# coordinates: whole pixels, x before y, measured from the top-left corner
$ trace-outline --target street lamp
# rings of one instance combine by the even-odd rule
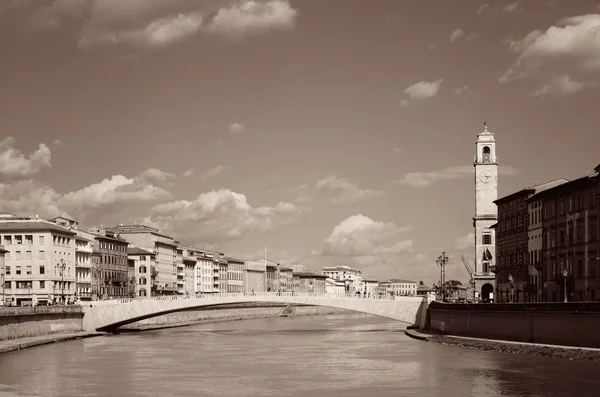
[[[514,286],[513,282],[514,280],[512,274],[510,274],[508,275],[508,279],[510,286],[510,300],[509,298],[510,303],[513,303]]]
[[[445,301],[445,268],[449,259],[445,252],[441,252],[443,253],[438,257],[436,261],[436,265],[440,267],[440,284],[442,297],[442,301]]]
[[[564,301],[565,303],[568,302],[567,291],[567,282],[568,272],[566,268],[565,267],[562,271],[563,278],[564,284]]]
[[[61,300],[63,304],[65,304],[64,289],[64,273],[65,271],[67,266],[65,261],[63,260],[65,259],[61,259],[54,267],[58,270],[61,277]]]

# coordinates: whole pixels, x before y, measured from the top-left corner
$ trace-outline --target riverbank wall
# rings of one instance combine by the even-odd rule
[[[36,307],[0,307],[0,341],[13,340],[54,334],[67,333],[73,333],[82,331],[82,320],[84,315],[80,306],[38,306]]]
[[[275,317],[282,316],[328,315],[343,314],[352,314],[356,312],[346,310],[333,308],[310,306],[297,306],[276,304],[260,303],[233,305],[222,308],[198,309],[174,313],[147,319],[121,327],[122,331],[133,330],[142,330],[175,326],[188,325],[198,323],[204,323]]]
[[[600,340],[596,330],[600,328],[600,302],[544,303],[480,304],[453,304],[437,302],[432,302],[429,306],[427,328],[439,334],[519,342],[580,347],[600,348]]]

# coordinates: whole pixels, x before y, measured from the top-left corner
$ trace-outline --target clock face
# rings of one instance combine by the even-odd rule
[[[481,182],[485,183],[489,183],[491,181],[492,177],[492,172],[488,170],[487,170],[483,172],[480,177]]]

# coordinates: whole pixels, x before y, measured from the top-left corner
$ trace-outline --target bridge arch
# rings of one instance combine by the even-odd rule
[[[382,299],[359,298],[354,295],[336,295],[305,293],[239,293],[235,294],[218,294],[195,297],[166,297],[146,298],[91,302],[83,306],[83,330],[88,331],[114,331],[122,326],[153,317],[189,310],[236,304],[261,302],[268,303],[297,304],[303,305],[328,307],[348,310],[392,319],[410,324],[421,324],[426,314],[427,299],[420,297],[386,297]]]

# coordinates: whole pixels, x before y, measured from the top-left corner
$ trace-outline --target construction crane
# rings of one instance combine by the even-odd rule
[[[474,278],[473,280],[474,273],[472,268],[468,261],[464,256],[465,255],[461,255],[461,258],[466,270],[468,273],[470,278],[469,283],[470,285],[474,285]]]

